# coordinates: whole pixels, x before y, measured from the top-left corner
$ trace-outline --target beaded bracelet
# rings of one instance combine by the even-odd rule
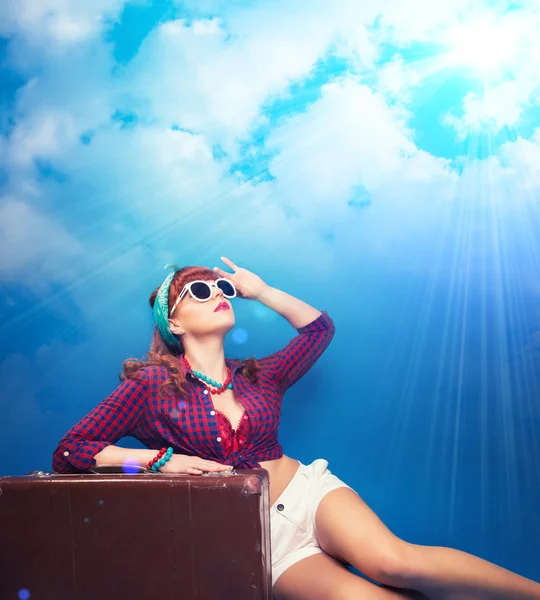
[[[169,461],[173,453],[173,449],[170,447],[168,448],[163,448],[159,451],[158,455],[151,460],[148,464],[146,468],[152,471],[156,471],[165,464]]]

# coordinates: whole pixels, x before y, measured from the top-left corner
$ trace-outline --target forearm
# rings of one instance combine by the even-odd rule
[[[120,465],[127,461],[131,465],[138,465],[142,467],[146,467],[150,460],[157,455],[157,450],[123,448],[113,445],[109,445],[93,457],[97,466],[102,465]]]
[[[296,329],[302,328],[315,320],[321,315],[321,311],[313,307],[301,300],[289,294],[271,286],[266,286],[258,299],[261,303],[275,311],[282,316]]]

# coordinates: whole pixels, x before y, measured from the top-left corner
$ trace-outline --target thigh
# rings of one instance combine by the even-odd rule
[[[414,571],[414,559],[412,545],[394,535],[355,491],[345,488],[338,488],[325,495],[317,507],[315,519],[315,527],[318,543],[324,551],[343,562],[349,563],[369,578],[381,583],[393,586],[404,586],[410,581],[406,576],[409,570]]]
[[[325,553],[320,553],[303,559],[289,567],[278,579],[273,588],[273,600],[396,600],[408,598],[420,598],[413,592],[405,590],[387,588],[383,586],[379,586],[350,572],[342,563]]]

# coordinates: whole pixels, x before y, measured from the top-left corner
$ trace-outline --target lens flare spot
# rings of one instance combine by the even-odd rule
[[[248,337],[247,331],[241,328],[237,328],[233,330],[232,338],[233,336],[233,341],[237,344],[243,344],[247,341]]]
[[[104,504],[104,501],[103,500],[99,500],[99,504],[102,505]]]
[[[277,313],[264,305],[258,303],[247,305],[257,320],[264,322],[270,322],[276,319]]]
[[[24,589],[19,590],[18,595],[19,600],[29,600],[30,596],[30,592],[28,589],[22,588]]]
[[[85,517],[84,520],[85,523],[88,523],[89,522],[89,518],[87,517]]]
[[[133,457],[129,457],[123,462],[122,466],[124,473],[129,474],[134,474],[138,472],[140,467],[137,461]]]

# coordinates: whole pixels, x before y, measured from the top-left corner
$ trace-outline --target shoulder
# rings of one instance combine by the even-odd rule
[[[165,366],[147,365],[139,369],[133,374],[132,378],[139,381],[144,382],[147,384],[159,384],[163,382],[170,376],[170,372]]]

